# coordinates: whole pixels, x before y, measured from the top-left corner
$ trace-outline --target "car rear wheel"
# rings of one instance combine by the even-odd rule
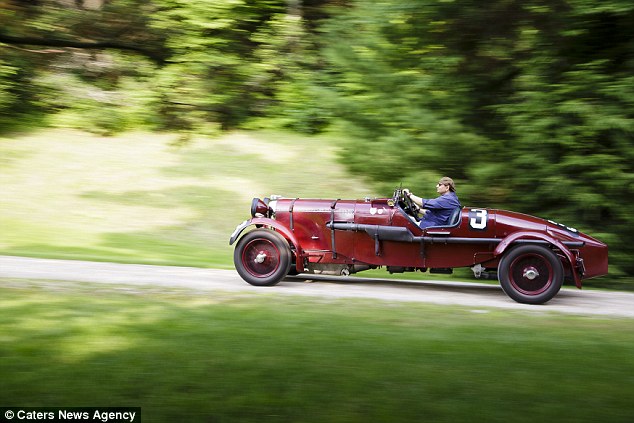
[[[275,232],[267,229],[258,229],[249,232],[240,239],[234,251],[234,263],[237,271],[243,279],[251,285],[260,286],[271,286],[276,284],[288,274],[291,262],[291,252],[287,242],[282,236]]]
[[[537,245],[523,245],[514,248],[504,255],[500,263],[498,271],[500,284],[507,295],[517,302],[531,304],[542,304],[553,298],[559,291],[562,285],[564,273],[562,264],[556,254],[548,248]]]

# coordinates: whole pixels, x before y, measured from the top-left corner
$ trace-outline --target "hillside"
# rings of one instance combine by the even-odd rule
[[[359,198],[373,193],[363,183],[347,174],[335,157],[335,139],[324,137],[304,137],[288,133],[236,132],[217,138],[198,138],[185,145],[178,144],[176,134],[129,133],[114,137],[103,137],[72,130],[48,130],[32,134],[0,139],[1,192],[3,200],[0,204],[0,254],[212,267],[232,267],[232,248],[227,244],[234,227],[248,217],[252,197],[264,197],[274,193],[287,196]]]

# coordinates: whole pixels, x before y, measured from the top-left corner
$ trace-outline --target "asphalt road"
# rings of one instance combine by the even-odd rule
[[[38,259],[8,256],[0,256],[0,278],[16,279],[68,281],[123,285],[180,288],[204,291],[246,292],[256,294],[295,295],[334,298],[362,298],[386,301],[415,302],[464,306],[483,311],[489,308],[499,308],[515,310],[525,310],[538,313],[551,312],[595,316],[608,316],[634,318],[634,293],[563,288],[555,298],[546,304],[537,306],[516,303],[505,295],[499,286],[486,284],[439,281],[424,281],[373,279],[354,277],[330,277],[306,275],[287,278],[274,287],[253,287],[244,282],[235,271],[197,268],[60,260]]]

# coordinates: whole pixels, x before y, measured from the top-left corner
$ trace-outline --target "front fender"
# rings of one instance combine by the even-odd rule
[[[297,239],[293,233],[286,227],[275,220],[268,218],[253,218],[243,222],[239,225],[236,228],[232,234],[229,243],[230,246],[235,242],[240,235],[247,227],[252,226],[259,225],[267,227],[272,228],[279,232],[292,243],[295,248],[299,250],[299,243]]]
[[[297,255],[296,266],[298,272],[303,272],[303,268],[302,251],[299,243],[293,232],[275,220],[268,218],[253,218],[243,222],[236,227],[230,238],[229,245],[232,245],[240,236],[245,229],[250,226],[262,226],[274,229],[283,235],[295,249],[296,255]]]
[[[232,234],[229,241],[229,245],[233,245],[233,244],[244,230],[247,227],[251,225],[251,221],[249,220],[245,220],[245,221],[238,225]]]
[[[576,262],[575,257],[571,251],[560,241],[546,234],[527,231],[520,231],[511,234],[506,237],[498,244],[493,253],[495,257],[502,255],[510,245],[519,240],[525,240],[529,241],[532,239],[538,239],[549,243],[557,247],[564,255],[568,261],[575,283],[576,287],[580,289],[582,288],[581,278],[576,269],[575,262]]]

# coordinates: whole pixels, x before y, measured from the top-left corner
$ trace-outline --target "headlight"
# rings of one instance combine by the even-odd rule
[[[256,217],[269,217],[269,207],[268,205],[269,201],[268,197],[263,200],[257,198],[253,198],[251,206],[251,216],[255,218]]]

